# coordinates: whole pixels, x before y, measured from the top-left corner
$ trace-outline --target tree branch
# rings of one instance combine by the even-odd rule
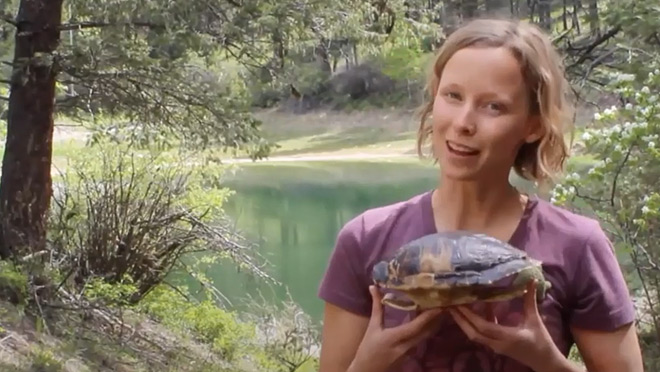
[[[618,179],[630,156],[633,148],[635,145],[633,142],[629,147],[622,162],[618,166],[615,173],[612,184],[610,198],[610,204],[614,209],[615,205],[615,198],[617,189],[617,185]]]
[[[617,49],[616,48],[612,48],[612,49],[596,58],[591,62],[587,68],[587,69],[583,76],[581,85],[582,84],[584,84],[588,79],[591,74],[595,68],[602,64],[604,60],[610,57],[615,53]]]
[[[8,103],[9,99],[9,98],[4,96],[0,96],[0,100],[5,101],[7,101]]]
[[[607,199],[597,198],[584,194],[580,194],[580,190],[577,186],[573,186],[574,192],[575,192],[575,196],[582,199],[587,200],[598,203],[603,203],[609,201]]]
[[[557,44],[563,40],[573,31],[574,27],[575,26],[571,26],[570,28],[566,30],[561,34],[554,38],[552,41],[553,44]]]
[[[646,259],[646,260],[650,267],[652,269],[660,272],[660,267],[658,267],[658,265],[654,263],[651,256],[647,250],[640,244],[636,242],[635,241],[634,246],[634,247],[642,252]]]
[[[127,26],[144,27],[152,29],[163,29],[166,27],[163,25],[150,22],[139,21],[123,22],[112,23],[108,22],[99,22],[89,21],[91,22],[70,23],[61,25],[58,30],[62,31],[79,30],[89,28],[114,27],[117,26]]]
[[[587,46],[578,48],[570,46],[569,45],[569,49],[583,51],[577,61],[572,64],[571,67],[579,65],[583,63],[597,47],[616,35],[621,30],[621,26],[615,26],[607,32],[600,36]]]
[[[4,21],[14,26],[15,27],[17,27],[18,24],[13,17],[12,17],[8,14],[4,13],[6,14],[0,14],[0,20]]]

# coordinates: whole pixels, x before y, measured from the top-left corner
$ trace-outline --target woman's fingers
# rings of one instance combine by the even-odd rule
[[[470,340],[486,345],[491,345],[495,343],[495,340],[481,333],[461,312],[456,309],[450,309],[449,311],[452,316],[454,320]]]
[[[423,340],[429,338],[438,332],[444,322],[444,317],[437,316],[428,324],[426,326],[422,331],[413,337],[405,341],[403,345],[405,349],[409,349]]]
[[[536,320],[539,314],[536,296],[537,286],[536,280],[529,282],[527,286],[527,292],[524,297],[524,314],[526,321],[532,320]]]
[[[498,324],[498,320],[495,314],[494,305],[490,302],[485,304],[485,312],[486,320],[495,324]]]
[[[375,285],[370,285],[369,289],[372,299],[372,311],[370,321],[370,327],[374,327],[378,329],[383,329],[383,314],[382,305],[381,301],[382,297],[379,290]]]
[[[439,314],[443,311],[441,308],[437,308],[429,310],[423,312],[410,321],[395,328],[391,329],[393,335],[398,342],[407,342],[414,338],[425,330],[432,321],[436,319]]]
[[[508,337],[513,330],[509,327],[497,324],[489,321],[476,314],[466,307],[459,307],[454,310],[457,312],[466,320],[480,333],[490,338],[497,339],[502,339]]]

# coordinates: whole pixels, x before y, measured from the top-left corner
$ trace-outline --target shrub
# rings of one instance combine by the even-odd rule
[[[627,272],[631,289],[635,295],[639,313],[638,326],[643,346],[647,347],[644,353],[646,370],[659,370],[660,362],[656,348],[660,340],[660,247],[657,243],[660,239],[660,191],[657,184],[660,179],[660,101],[657,93],[660,89],[660,57],[651,68],[638,76],[631,74],[612,74],[611,90],[621,96],[622,103],[597,113],[592,124],[583,132],[582,137],[586,150],[598,161],[585,171],[570,174],[553,190],[553,201],[559,204],[570,205],[597,216],[611,236],[620,253],[619,257]]]
[[[102,148],[99,153],[74,159],[54,197],[50,227],[50,239],[54,256],[61,263],[60,268],[78,286],[82,286],[92,278],[100,278],[108,284],[124,283],[128,279],[135,290],[124,300],[131,304],[135,304],[172,272],[182,256],[197,252],[211,252],[223,258],[228,258],[258,275],[268,277],[257,265],[252,246],[231,228],[222,215],[221,204],[229,193],[208,182],[200,168],[209,171],[205,166],[188,165],[177,162],[165,155],[130,155],[122,146]]]

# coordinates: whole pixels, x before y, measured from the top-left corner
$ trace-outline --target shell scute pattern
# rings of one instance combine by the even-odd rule
[[[391,278],[393,282],[399,281],[408,276],[424,273],[433,273],[438,281],[472,277],[476,280],[483,276],[494,278],[498,275],[504,275],[510,272],[515,272],[524,262],[515,262],[519,260],[526,261],[528,256],[522,251],[509,246],[498,240],[482,234],[472,234],[465,232],[453,232],[449,233],[428,235],[411,242],[398,252],[392,261],[399,268],[393,274],[399,279]],[[504,265],[513,261],[513,264]]]
[[[382,261],[374,266],[372,276],[375,283],[380,286],[400,291],[413,298],[414,305],[403,305],[391,295],[383,301],[395,307],[404,308],[409,306],[426,307],[443,306],[480,300],[491,301],[515,297],[525,292],[525,283],[534,279],[541,280],[544,293],[550,283],[543,281],[541,262],[532,259],[523,251],[495,238],[482,234],[477,234],[465,231],[458,231],[426,235],[403,245],[391,259]]]

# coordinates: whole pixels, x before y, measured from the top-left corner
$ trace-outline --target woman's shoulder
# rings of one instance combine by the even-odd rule
[[[430,208],[430,193],[422,193],[401,201],[367,209],[349,220],[339,231],[322,280],[319,289],[319,297],[324,300],[363,316],[369,316],[371,307],[370,297],[368,287],[372,281],[369,273],[374,263],[381,259],[387,252],[413,237],[422,234],[429,211],[425,208]]]
[[[553,285],[557,284],[553,291],[557,299],[563,299],[565,307],[570,310],[569,323],[579,327],[605,331],[610,331],[634,320],[635,312],[624,275],[622,271],[612,242],[598,220],[594,217],[571,210],[544,200],[538,200],[535,212],[528,225],[528,241],[534,241],[529,246],[541,260],[545,262]]]
[[[527,226],[524,243],[528,251],[554,270],[560,273],[565,280],[564,284],[572,289],[567,292],[574,293],[581,292],[576,288],[576,283],[589,283],[594,288],[609,288],[613,286],[618,287],[610,291],[617,293],[625,293],[625,285],[614,244],[597,218],[557,205],[545,200],[539,199],[534,211],[530,216]]]
[[[544,235],[563,238],[563,240],[573,246],[580,242],[585,244],[595,239],[600,240],[607,238],[599,220],[594,217],[581,213],[540,198],[535,198],[536,203],[534,213],[528,226],[532,229],[537,230],[536,233],[540,233]]]

